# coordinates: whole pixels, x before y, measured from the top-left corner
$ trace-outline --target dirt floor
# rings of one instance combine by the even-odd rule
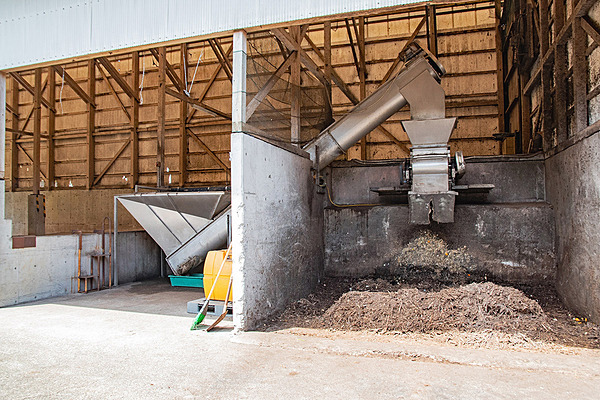
[[[342,278],[326,278],[312,294],[292,304],[279,315],[264,324],[263,331],[287,330],[296,333],[323,336],[333,332],[361,331],[379,335],[396,335],[469,347],[551,350],[563,347],[579,347],[600,349],[600,327],[572,314],[563,307],[553,287],[513,287],[487,282],[476,282],[455,285],[441,284],[434,280],[424,280],[419,284],[400,282],[393,277],[364,279]]]

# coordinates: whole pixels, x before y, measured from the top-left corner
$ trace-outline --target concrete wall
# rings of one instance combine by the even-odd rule
[[[232,193],[233,227],[232,231],[234,288],[234,322],[237,329],[253,329],[264,319],[284,307],[290,302],[310,293],[322,275],[323,261],[323,215],[322,196],[316,194],[310,171],[311,163],[304,152],[295,152],[278,147],[244,133],[233,133],[232,138]]]
[[[325,274],[336,276],[365,276],[373,274],[387,274],[393,271],[395,259],[406,244],[426,230],[436,234],[448,243],[451,250],[465,246],[468,253],[474,257],[473,268],[477,273],[499,280],[520,283],[541,283],[555,278],[554,241],[554,226],[551,207],[544,203],[531,203],[526,207],[515,205],[457,205],[455,209],[455,222],[451,224],[433,224],[426,228],[409,224],[408,206],[403,205],[337,209],[325,209]]]
[[[475,199],[477,204],[457,204],[455,211],[455,224],[433,224],[427,228],[408,225],[408,207],[404,205],[383,205],[374,207],[328,208],[325,212],[325,273],[332,275],[344,275],[363,276],[375,273],[386,273],[403,247],[425,229],[437,234],[448,243],[451,248],[467,247],[467,251],[475,258],[476,271],[504,281],[536,283],[555,278],[554,239],[554,224],[551,206],[545,202],[545,170],[543,157],[490,157],[486,158],[471,158],[467,164],[467,172],[460,183],[491,183],[496,186],[486,198],[479,197]],[[370,191],[368,187],[398,186],[400,178],[398,164],[373,166],[339,163],[331,167],[329,180],[334,202],[342,204],[381,203],[387,200]]]
[[[600,131],[591,136],[548,158],[546,162],[548,198],[555,210],[558,271],[557,288],[562,299],[566,305],[582,315],[585,315],[596,322],[600,322],[600,191]]]
[[[78,253],[78,235],[60,235],[38,236],[36,240],[36,248],[12,249],[11,240],[11,220],[0,219],[0,307],[56,296],[64,295],[76,290],[77,282],[71,278],[77,275]],[[119,284],[160,276],[160,249],[145,232],[126,232],[119,235],[118,251],[119,255]],[[84,234],[83,239],[82,270],[85,273],[89,271],[89,252],[101,245],[101,236],[97,234]]]
[[[467,173],[459,180],[459,184],[490,183],[496,187],[485,198],[485,203],[507,203],[545,201],[545,168],[542,156],[493,156],[491,157],[472,157],[466,160],[467,164]],[[385,203],[386,199],[371,191],[370,188],[400,186],[400,162],[389,162],[378,165],[350,162],[335,162],[328,171],[332,197],[335,203],[344,204],[371,203],[376,204]],[[461,202],[461,195],[456,200]]]

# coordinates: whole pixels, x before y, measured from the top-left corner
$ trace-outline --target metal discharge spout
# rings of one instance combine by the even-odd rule
[[[346,115],[332,124],[322,132],[312,141],[305,146],[304,150],[308,152],[312,161],[318,169],[324,168],[382,123],[407,104],[411,102],[411,113],[415,116],[412,99],[427,109],[434,109],[433,114],[437,113],[440,107],[444,111],[444,98],[443,91],[439,85],[439,80],[445,72],[443,68],[433,56],[419,46],[414,46],[409,59],[403,68],[395,77],[384,84],[376,91],[359,103]],[[434,93],[428,90],[433,87]],[[441,90],[441,103],[439,96]],[[427,101],[420,100],[425,97]],[[418,81],[422,82],[410,85]],[[435,87],[439,87],[439,92]]]

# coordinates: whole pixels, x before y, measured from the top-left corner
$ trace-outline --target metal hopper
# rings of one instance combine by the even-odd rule
[[[141,193],[119,196],[118,200],[164,251],[169,266],[176,275],[181,275],[186,273],[203,262],[207,252],[227,245],[231,196],[229,192],[223,191],[212,191],[210,192],[173,192]]]

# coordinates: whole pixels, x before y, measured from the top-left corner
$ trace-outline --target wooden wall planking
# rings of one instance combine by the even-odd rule
[[[484,1],[461,6],[436,5],[437,47],[440,58],[448,70],[448,76],[442,81],[447,94],[448,114],[460,118],[451,143],[452,150],[460,148],[467,155],[492,155],[500,153],[499,144],[491,138],[498,130],[496,98],[494,11],[493,2]],[[138,154],[133,154],[133,144],[129,144],[93,188],[131,188],[133,158],[137,158],[139,184],[156,185],[156,155],[158,88],[158,62],[149,51],[139,51],[139,82],[143,82],[143,102],[139,105]],[[62,86],[61,75],[55,75],[56,108],[54,142],[55,154],[55,180],[57,189],[86,188],[87,137],[88,107],[69,85]],[[376,90],[400,50],[425,16],[424,8],[413,7],[410,13],[400,11],[364,17],[365,89],[366,95]],[[203,103],[225,113],[231,113],[231,84],[226,73],[220,67],[220,63],[207,40],[186,43],[188,70],[181,71],[181,45],[166,47],[166,59],[179,76],[187,74],[187,81],[192,84],[191,97],[198,98],[212,81],[211,89],[204,96]],[[132,140],[131,123],[101,73],[96,71],[95,90],[94,176],[98,176],[128,140]],[[228,163],[230,121],[188,108],[188,125],[223,163]],[[331,51],[332,67],[356,97],[360,99],[360,80],[349,46],[349,40],[343,17],[331,21]],[[165,109],[165,182],[179,186],[180,155],[182,144],[180,124],[181,102],[167,94]],[[230,177],[196,140],[187,138],[187,186],[227,184]],[[250,34],[251,45],[263,56],[255,60],[266,68],[266,73],[275,69],[283,60],[283,55],[268,31],[257,31]],[[379,131],[373,131],[365,142],[366,159],[398,158],[408,155],[389,137]],[[17,151],[17,178],[14,190],[31,190],[32,174],[31,162],[22,150]],[[130,52],[108,57],[109,61],[126,81],[133,82],[133,57]],[[409,109],[404,109],[383,125],[400,143],[410,144],[398,121],[409,118]],[[81,61],[63,65],[68,74],[83,88],[87,88],[88,63]],[[334,83],[332,87],[333,117],[339,117],[349,110],[352,104]],[[19,93],[19,127],[23,125],[34,98],[21,87]],[[262,125],[265,130],[281,130],[283,120],[290,111],[289,105],[279,103],[273,121]],[[47,145],[44,135],[48,129],[48,111],[42,107],[41,171],[47,171]],[[324,49],[324,24],[316,23],[310,26],[307,34],[323,55]],[[134,108],[128,94],[118,86],[114,78],[106,74],[120,100],[131,115]],[[319,84],[302,68],[302,90],[316,90]],[[15,142],[33,157],[32,136],[23,135]],[[320,66],[324,65],[305,39],[301,47]],[[231,37],[221,37],[216,40],[225,51],[231,45]],[[415,39],[425,46],[427,42],[424,26]],[[33,83],[33,70],[20,72],[28,82]],[[249,83],[249,98],[260,88]],[[311,128],[306,120],[301,121],[303,130]],[[319,111],[302,109],[302,116]],[[174,89],[172,82],[166,77],[167,89]],[[45,68],[41,80],[48,78]],[[33,120],[26,129],[32,132]],[[8,139],[7,152],[12,150]],[[8,120],[15,117],[7,113]]]

